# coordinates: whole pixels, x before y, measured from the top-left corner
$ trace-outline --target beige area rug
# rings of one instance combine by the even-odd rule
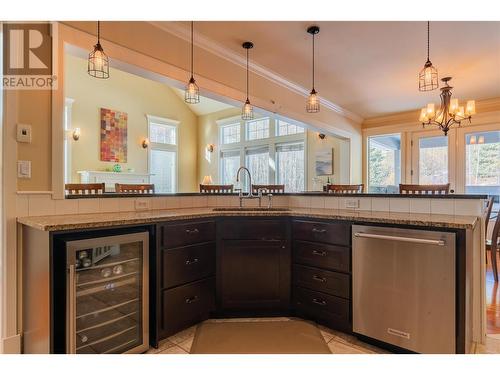
[[[331,353],[318,328],[308,321],[286,321],[248,322],[205,322],[198,325],[190,353],[195,354],[327,354]]]

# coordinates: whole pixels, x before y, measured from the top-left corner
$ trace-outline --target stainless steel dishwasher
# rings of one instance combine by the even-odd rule
[[[353,332],[419,353],[456,353],[455,337],[455,233],[369,226],[352,225],[353,251],[353,271]]]

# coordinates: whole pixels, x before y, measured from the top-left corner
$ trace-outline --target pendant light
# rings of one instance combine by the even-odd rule
[[[189,104],[196,104],[200,102],[199,93],[199,89],[195,81],[193,74],[194,69],[193,68],[194,51],[193,34],[193,26],[195,22],[191,21],[191,76],[189,81],[185,89],[185,102]]]
[[[312,35],[312,89],[307,100],[306,105],[306,111],[309,113],[315,113],[320,111],[320,100],[318,95],[314,88],[315,82],[315,35],[319,33],[320,30],[318,26],[312,26],[307,29],[308,33]]]
[[[242,44],[242,47],[246,49],[246,93],[247,97],[242,109],[241,119],[246,120],[252,120],[254,117],[253,111],[253,107],[250,102],[249,99],[249,50],[255,46],[252,42],[247,41]]]
[[[103,79],[109,78],[109,61],[108,57],[104,52],[102,47],[100,43],[100,23],[101,22],[97,21],[97,42],[94,46],[94,50],[89,54],[88,59],[88,74],[93,77]]]
[[[419,74],[419,91],[431,91],[438,88],[439,84],[438,83],[438,72],[436,68],[432,64],[430,60],[430,23],[428,20],[427,25],[427,60]]]

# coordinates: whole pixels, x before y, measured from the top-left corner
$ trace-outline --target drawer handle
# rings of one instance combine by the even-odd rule
[[[326,283],[326,278],[315,275],[313,275],[312,278],[313,280],[324,283],[325,281]]]
[[[190,304],[194,303],[198,301],[199,297],[195,295],[196,296],[186,298],[185,301],[186,304]]]
[[[199,233],[199,231],[196,227],[195,229],[187,229],[184,231],[188,234],[195,234]]]
[[[195,259],[189,259],[185,261],[186,266],[187,265],[191,265],[196,263],[200,260],[197,258],[193,258]]]
[[[326,301],[321,299],[315,298],[313,298],[312,301],[313,303],[323,306],[327,305]]]
[[[322,229],[314,228],[313,227],[312,232],[320,234],[326,233],[327,230],[326,229]]]
[[[324,251],[313,250],[312,253],[314,255],[321,256],[325,256],[328,254],[326,253],[328,252]]]

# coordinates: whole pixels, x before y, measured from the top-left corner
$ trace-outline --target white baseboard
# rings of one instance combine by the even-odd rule
[[[21,354],[21,335],[17,335],[8,337],[2,339],[1,342],[0,349],[0,353],[5,354]]]

